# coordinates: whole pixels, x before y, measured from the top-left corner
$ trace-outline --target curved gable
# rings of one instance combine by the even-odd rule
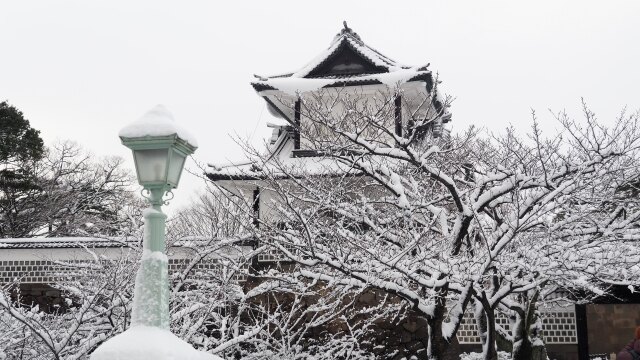
[[[352,46],[350,42],[343,38],[340,44],[335,51],[308,73],[304,78],[329,77],[349,76],[356,75],[369,74],[384,73],[389,71],[387,67],[377,65],[359,52]]]

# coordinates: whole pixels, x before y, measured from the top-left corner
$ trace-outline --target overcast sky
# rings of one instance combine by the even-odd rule
[[[115,1],[4,1],[0,9],[0,101],[6,99],[21,110],[48,143],[60,139],[74,139],[97,155],[131,156],[116,137],[119,129],[157,104],[164,104],[180,123],[197,135],[200,146],[195,156],[199,161],[219,163],[241,158],[241,152],[230,136],[250,137],[257,143],[270,134],[265,125],[270,118],[264,104],[249,85],[253,74],[267,75],[299,69],[327,47],[345,19],[367,44],[401,63],[418,66],[430,62],[432,70],[439,72],[443,90],[456,98],[452,107],[454,132],[475,124],[496,132],[511,124],[525,131],[530,124],[530,109],[536,109],[546,130],[553,131],[555,126],[547,109],[563,110],[580,117],[580,100],[583,96],[602,121],[611,121],[625,105],[632,111],[640,107],[640,1],[332,1]],[[173,207],[182,205],[202,184],[193,178],[184,178]]]

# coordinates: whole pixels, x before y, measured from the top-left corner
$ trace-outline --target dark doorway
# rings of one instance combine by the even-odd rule
[[[640,326],[640,304],[587,304],[586,308],[588,340],[588,348],[590,354],[603,354],[617,353],[627,344],[633,339],[636,326]]]

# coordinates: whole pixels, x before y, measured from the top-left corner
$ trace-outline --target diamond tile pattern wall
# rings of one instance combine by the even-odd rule
[[[577,344],[577,338],[575,316],[574,308],[566,308],[568,309],[543,311],[543,334],[545,342],[549,344]],[[477,331],[477,326],[471,313],[466,313],[461,324],[458,334],[458,339],[461,344],[479,344],[480,340]],[[495,321],[506,330],[510,330],[510,320],[506,316],[498,315]]]
[[[10,283],[14,281],[18,281],[23,284],[41,284],[54,283],[63,279],[73,277],[78,275],[80,271],[85,271],[77,265],[87,264],[87,261],[79,261],[75,260],[62,262],[54,262],[43,260],[21,260],[19,261],[4,261],[0,262],[0,283]],[[215,277],[226,276],[231,275],[233,280],[238,281],[245,281],[247,274],[248,264],[238,271],[227,268],[223,268],[221,263],[216,260],[203,260],[194,266],[192,270],[198,280],[209,280]],[[189,259],[169,259],[169,272],[170,276],[179,271],[183,271],[190,261]]]

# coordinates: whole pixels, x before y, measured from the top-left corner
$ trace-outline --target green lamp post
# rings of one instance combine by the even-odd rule
[[[143,212],[145,226],[143,244],[143,256],[136,280],[132,313],[132,326],[141,325],[157,327],[165,329],[169,329],[169,299],[168,266],[165,251],[165,226],[166,216],[161,210],[161,206],[165,203],[164,196],[178,186],[186,157],[192,154],[197,146],[190,136],[175,124],[171,115],[163,106],[158,105],[137,121],[122,129],[119,134],[123,145],[132,149],[138,182],[143,187],[151,206]]]
[[[95,350],[91,356],[91,360],[139,360],[146,359],[163,360],[220,359],[212,355],[198,352],[187,343],[179,339],[169,331],[169,298],[168,261],[165,251],[165,226],[166,216],[161,210],[161,206],[167,202],[163,198],[177,187],[182,173],[186,158],[196,150],[197,144],[191,135],[176,124],[171,115],[163,106],[158,105],[137,121],[123,128],[119,134],[122,144],[132,149],[138,181],[151,205],[143,214],[145,224],[142,259],[136,276],[131,324],[130,329],[108,340]]]
[[[186,157],[193,153],[196,147],[183,139],[177,134],[162,136],[152,136],[132,137],[120,136],[122,143],[133,151],[135,165],[138,181],[147,193],[147,197],[152,207],[144,211],[145,231],[143,243],[143,256],[139,271],[136,277],[136,281],[132,314],[132,325],[143,325],[169,329],[169,296],[168,267],[165,251],[165,227],[166,215],[161,211],[161,207],[165,202],[163,197],[178,185]]]

